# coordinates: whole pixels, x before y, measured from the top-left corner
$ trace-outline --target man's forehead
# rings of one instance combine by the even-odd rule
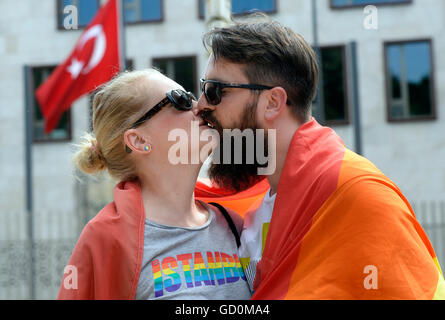
[[[244,72],[244,64],[240,64],[234,63],[222,58],[215,60],[213,55],[211,55],[208,61],[205,73],[205,79],[210,80],[214,80],[224,82],[232,82],[241,80],[245,81],[247,78]]]

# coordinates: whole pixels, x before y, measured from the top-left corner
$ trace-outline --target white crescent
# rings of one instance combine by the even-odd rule
[[[105,53],[106,47],[106,38],[103,29],[102,25],[95,25],[85,32],[80,38],[79,43],[78,50],[80,51],[88,40],[95,38],[94,50],[89,61],[87,66],[82,69],[82,74],[87,74],[99,64],[103,57]]]

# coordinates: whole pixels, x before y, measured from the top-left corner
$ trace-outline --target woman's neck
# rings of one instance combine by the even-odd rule
[[[167,165],[161,169],[155,170],[147,170],[142,174],[139,175],[142,188],[142,194],[146,218],[157,223],[174,226],[191,227],[196,227],[205,224],[208,218],[208,213],[206,208],[195,202],[194,190],[201,166],[195,165]]]

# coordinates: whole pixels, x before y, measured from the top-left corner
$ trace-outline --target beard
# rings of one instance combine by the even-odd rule
[[[268,154],[267,145],[267,134],[259,136],[256,130],[259,129],[256,120],[255,114],[258,98],[253,102],[247,103],[242,114],[240,121],[231,128],[225,129],[240,129],[239,133],[232,133],[229,135],[225,134],[221,125],[213,116],[210,112],[203,112],[202,118],[214,124],[214,128],[218,131],[220,138],[219,143],[212,155],[212,161],[209,167],[208,174],[210,179],[220,187],[229,190],[237,192],[245,190],[264,179],[264,176],[258,175],[258,168],[267,167],[267,162],[262,164],[258,163],[256,156],[257,140],[262,139],[265,154]],[[251,142],[248,138],[239,137],[245,129],[253,130],[253,147]],[[223,146],[225,141],[230,141],[230,155],[227,151]],[[236,149],[235,141],[242,142]],[[236,157],[242,161],[234,161]],[[241,146],[241,154],[235,154],[240,152]],[[252,157],[252,150],[253,152],[253,160]]]

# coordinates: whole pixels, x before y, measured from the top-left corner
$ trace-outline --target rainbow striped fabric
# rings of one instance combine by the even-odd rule
[[[175,291],[183,285],[189,288],[212,285],[213,286],[217,285],[220,286],[226,284],[235,282],[241,280],[247,281],[239,259],[236,254],[232,255],[222,252],[211,252],[209,251],[205,253],[208,266],[204,263],[203,253],[199,252],[181,254],[176,257],[167,257],[162,260],[162,271],[161,273],[161,262],[157,259],[151,262],[155,287],[155,297],[160,297],[164,295],[166,291],[171,292]],[[185,283],[181,283],[181,275],[178,271],[179,265],[178,260],[182,264]],[[164,281],[162,272],[170,278]]]

